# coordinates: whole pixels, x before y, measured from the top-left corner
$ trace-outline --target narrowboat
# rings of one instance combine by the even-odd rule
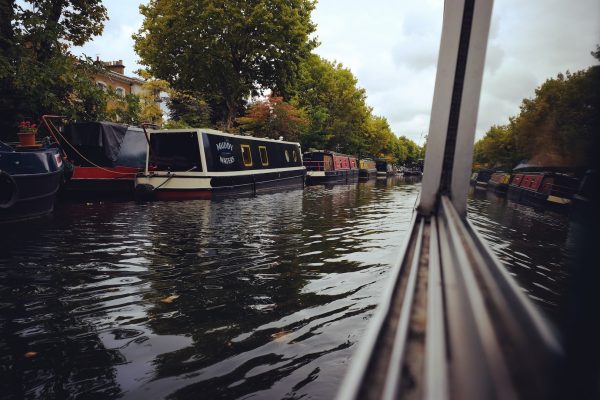
[[[207,199],[234,194],[243,195],[252,195],[263,192],[273,192],[285,187],[290,188],[302,188],[305,180],[306,170],[303,165],[300,147],[298,143],[230,134],[215,130],[203,129],[148,130],[149,144],[144,172],[138,173],[135,179],[136,196],[140,199],[173,200],[196,199]]]
[[[415,165],[410,166],[402,168],[401,171],[403,176],[421,176],[423,175],[422,170],[419,166]]]
[[[56,195],[63,180],[64,164],[58,147],[37,145],[26,147],[17,146],[13,147],[0,141],[0,223],[15,222],[45,216],[53,211]]]
[[[370,179],[376,177],[377,173],[377,170],[375,161],[371,159],[359,159],[359,179]]]
[[[494,172],[493,170],[485,169],[473,173],[471,177],[470,182],[476,189],[487,189],[489,180]]]
[[[72,170],[72,175],[64,189],[68,196],[77,195],[112,196],[133,196],[136,173],[142,172],[145,164],[147,148],[147,140],[143,129],[136,127],[108,122],[86,122],[68,124],[62,130],[52,129],[51,132],[61,146],[68,169]]]
[[[488,182],[488,189],[494,190],[496,192],[501,194],[507,191],[511,176],[509,173],[501,172],[494,172],[491,176]]]
[[[377,177],[385,177],[394,175],[393,167],[391,163],[384,159],[377,159],[376,161]]]
[[[535,204],[557,209],[563,209],[570,204],[573,197],[576,194],[579,182],[576,178],[563,174],[551,172],[549,173],[537,172],[535,173],[517,173],[513,175],[508,187],[508,195],[509,199],[519,201],[528,204]]]
[[[326,150],[317,150],[304,153],[304,165],[307,171],[307,184],[332,183],[352,182],[358,178],[359,174],[359,170],[357,160],[355,157]]]

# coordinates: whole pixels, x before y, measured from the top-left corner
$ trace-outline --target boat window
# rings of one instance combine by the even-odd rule
[[[242,158],[245,166],[251,166],[253,165],[251,152],[250,145],[246,145],[242,144],[241,146],[242,154]]]
[[[201,164],[198,137],[196,132],[183,132],[179,133],[155,133],[150,135],[150,145],[151,149],[149,163],[153,169],[161,171],[201,171]]]
[[[267,150],[265,146],[259,146],[259,151],[262,165],[264,166],[268,166],[269,164]]]
[[[286,162],[290,163],[288,162],[290,162],[290,158],[288,150],[286,149],[284,153],[285,155]]]
[[[293,161],[296,162],[298,161],[298,155],[296,150],[294,150],[293,153]]]

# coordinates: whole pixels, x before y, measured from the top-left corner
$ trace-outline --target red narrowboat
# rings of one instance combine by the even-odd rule
[[[326,150],[319,150],[305,153],[303,157],[304,162],[307,172],[307,176],[306,180],[307,184],[330,183],[335,183],[350,182],[358,179],[359,173],[359,168],[357,160],[355,157]]]
[[[551,172],[528,172],[524,173],[517,173],[513,175],[508,188],[508,195],[509,199],[531,204],[531,203],[559,209],[564,208],[569,205],[578,188],[579,182],[576,178],[563,174]]]

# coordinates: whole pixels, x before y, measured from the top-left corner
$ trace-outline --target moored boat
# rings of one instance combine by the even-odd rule
[[[68,168],[72,169],[72,175],[65,187],[68,196],[74,195],[113,196],[134,196],[134,182],[136,174],[142,171],[146,160],[147,142],[143,129],[126,125],[107,122],[86,122],[84,123],[74,123],[66,125],[64,130],[50,129],[53,135],[62,148]]]
[[[375,161],[371,159],[359,159],[359,179],[370,179],[376,177],[377,173],[377,170]]]
[[[488,186],[488,189],[491,189],[498,193],[504,193],[507,191],[511,176],[510,173],[502,172],[494,172],[490,177],[489,181],[487,182]]]
[[[560,210],[565,208],[570,204],[573,197],[576,194],[579,182],[576,178],[563,174],[551,172],[538,172],[534,173],[517,173],[513,175],[508,187],[508,195],[509,199],[519,201],[528,204],[536,204]]]
[[[178,130],[148,130],[149,147],[146,165],[144,171],[135,177],[136,194],[139,198],[163,200],[208,199],[223,195],[240,194],[254,194],[279,190],[284,187],[303,187],[306,171],[302,164],[302,158],[299,143],[235,135],[209,129],[180,129]]]
[[[304,165],[307,171],[307,184],[334,183],[350,182],[357,179],[359,175],[359,170],[357,160],[355,157],[326,150],[317,150],[304,153]]]
[[[473,173],[470,180],[471,185],[474,185],[475,189],[487,189],[489,180],[494,172],[494,170],[484,169]]]
[[[391,176],[395,174],[391,163],[384,159],[377,159],[376,161],[377,177],[384,177]]]
[[[64,165],[58,147],[42,146],[32,146],[28,148],[16,146],[12,147],[0,141],[0,223],[13,222],[44,216],[52,212],[54,208],[55,198],[63,179]]]

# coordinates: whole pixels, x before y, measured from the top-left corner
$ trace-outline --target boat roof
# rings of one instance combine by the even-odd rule
[[[262,138],[244,135],[239,135],[228,133],[213,129],[209,128],[189,128],[187,129],[153,129],[146,131],[149,133],[179,133],[190,132],[205,133],[236,138],[241,139],[250,140],[265,141],[277,143],[283,143],[295,145],[300,146],[299,142],[292,142],[274,139],[268,138]]]
[[[329,150],[318,150],[312,149],[304,153],[305,155],[307,154],[320,153],[334,155],[339,156],[343,156],[347,157],[358,158],[355,156],[337,152]]]

